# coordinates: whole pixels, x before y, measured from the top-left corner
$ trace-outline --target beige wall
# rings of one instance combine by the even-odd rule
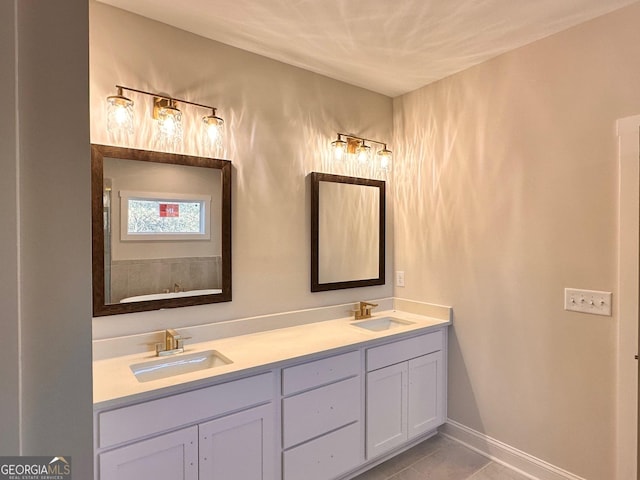
[[[206,323],[227,319],[392,296],[392,284],[353,290],[310,293],[310,203],[308,175],[311,171],[369,176],[371,172],[337,167],[331,161],[329,144],[340,130],[387,142],[392,136],[392,99],[243,51],[95,2],[90,2],[91,139],[95,143],[113,143],[105,127],[105,97],[115,94],[115,83],[139,89],[165,93],[196,102],[217,106],[219,115],[226,120],[226,149],[222,156],[233,161],[233,301],[229,303],[164,311],[96,318],[93,323],[95,338],[141,331]],[[139,109],[137,134],[126,143],[135,148],[154,149],[149,97],[130,95]],[[198,134],[185,128],[184,152],[192,154],[201,154]],[[387,271],[391,270],[392,234],[388,233]],[[208,113],[184,107],[184,115],[196,117]]]
[[[92,463],[90,241],[88,94],[88,14],[86,0],[52,0],[45,2],[23,0],[2,2],[0,9],[0,56],[2,63],[0,86],[7,109],[0,122],[1,195],[3,227],[0,236],[0,298],[3,339],[0,408],[0,455],[18,454],[29,455],[68,455],[72,457],[73,478],[91,479]]]
[[[455,320],[450,342],[449,371],[449,418],[588,479],[614,479],[615,429],[615,371],[617,319],[563,311],[563,287],[616,291],[617,177],[616,119],[640,112],[640,45],[637,26],[640,21],[640,5],[635,5],[527,46],[394,100],[396,160],[395,181],[404,187],[396,195],[395,240],[395,269],[405,270],[406,288],[396,288],[396,296],[454,306]]]

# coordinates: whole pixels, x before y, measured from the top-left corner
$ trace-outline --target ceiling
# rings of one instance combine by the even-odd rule
[[[99,0],[106,3],[205,37],[392,97],[408,92],[498,55],[636,1],[635,0],[182,0]]]

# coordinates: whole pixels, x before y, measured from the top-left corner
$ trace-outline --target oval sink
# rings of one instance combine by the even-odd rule
[[[144,382],[166,378],[181,374],[194,372],[229,364],[233,362],[216,350],[209,350],[188,354],[176,354],[175,356],[165,357],[155,360],[130,365],[131,370],[139,382]]]
[[[415,322],[389,317],[384,317],[380,318],[373,318],[356,322],[352,322],[351,325],[372,331],[383,331],[399,327],[410,325],[415,323]]]

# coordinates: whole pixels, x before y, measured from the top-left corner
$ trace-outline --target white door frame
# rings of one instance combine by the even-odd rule
[[[640,173],[639,169],[640,149],[640,115],[629,117],[617,120],[617,130],[619,150],[619,220],[618,253],[618,298],[617,379],[616,386],[617,410],[616,459],[618,480],[636,478],[637,469],[638,421],[638,362],[633,358],[638,352],[639,233]]]

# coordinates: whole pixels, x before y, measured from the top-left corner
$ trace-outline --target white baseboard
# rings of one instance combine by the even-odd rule
[[[456,441],[496,462],[511,468],[533,480],[585,480],[585,479],[499,441],[448,418],[446,423],[439,429],[440,433],[449,438]]]

